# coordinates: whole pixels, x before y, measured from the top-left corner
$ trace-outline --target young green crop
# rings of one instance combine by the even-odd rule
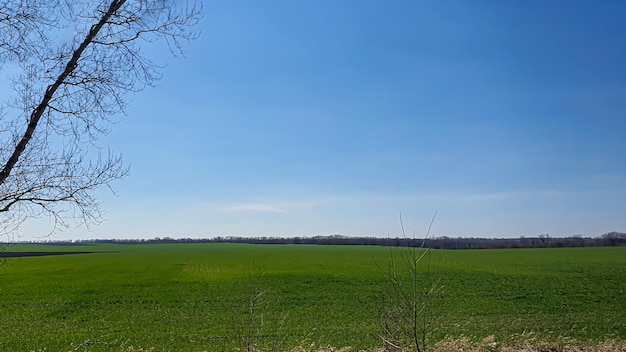
[[[271,330],[280,328],[280,338],[284,348],[310,344],[370,348],[379,346],[381,297],[387,283],[382,269],[389,267],[390,248],[355,246],[258,245],[230,244],[168,244],[134,245],[93,244],[81,246],[18,246],[8,249],[14,251],[46,250],[99,252],[88,254],[10,259],[0,271],[0,351],[112,351],[150,349],[157,351],[222,351],[241,347],[240,335],[248,321],[251,294],[260,289],[267,292],[257,314],[262,315],[259,338],[274,338]],[[586,341],[626,337],[626,247],[616,248],[583,248],[453,251],[432,251],[431,270],[439,279],[439,288],[431,305],[432,342],[451,336],[468,336],[480,339],[490,335],[505,343],[525,332],[547,341],[564,337]],[[399,256],[405,249],[394,248]]]

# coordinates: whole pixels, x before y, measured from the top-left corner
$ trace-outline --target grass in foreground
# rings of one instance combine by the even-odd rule
[[[209,244],[123,245],[98,245],[80,246],[86,251],[102,251],[94,254],[13,259],[0,272],[0,351],[228,351],[243,347],[240,336],[249,325],[250,297],[254,292],[267,291],[263,301],[257,308],[257,319],[253,324],[261,342],[277,338],[273,334],[279,330],[280,350],[289,350],[297,346],[353,346],[354,351],[380,347],[378,318],[385,281],[380,268],[389,265],[389,249],[380,247]],[[605,346],[609,340],[626,341],[626,247],[616,248],[584,248],[466,251],[432,251],[432,268],[441,281],[433,304],[431,344],[464,341],[470,346],[462,350],[478,351],[485,336],[493,336],[496,347],[561,346],[571,338],[581,342],[570,346]],[[17,246],[9,250],[34,250],[30,247]],[[524,340],[531,333],[537,344]],[[73,246],[60,250],[78,250]]]

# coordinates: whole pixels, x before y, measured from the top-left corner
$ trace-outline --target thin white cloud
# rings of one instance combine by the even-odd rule
[[[250,212],[273,213],[292,213],[309,210],[322,204],[324,202],[317,200],[309,200],[305,201],[291,200],[275,200],[277,201],[259,202],[250,202],[223,204],[212,207],[228,212]]]
[[[526,199],[564,198],[584,195],[605,193],[608,191],[602,190],[531,190],[527,191],[491,192],[480,193],[451,192],[397,195],[365,195],[349,196],[333,199],[337,202],[342,201],[357,201],[363,203],[370,202],[393,203],[431,202],[442,203],[461,203],[511,201]]]
[[[279,213],[285,213],[288,211],[278,205],[272,204],[266,204],[258,203],[256,204],[240,204],[227,206],[223,209],[230,212],[258,212]]]
[[[445,204],[473,203],[511,201],[536,197],[558,197],[568,195],[572,192],[544,191],[522,192],[466,193],[417,194],[397,195],[365,194],[316,196],[309,199],[281,199],[257,202],[225,203],[211,203],[197,204],[191,208],[197,212],[211,212],[242,213],[246,212],[257,213],[289,214],[329,207],[339,207],[350,208],[357,204],[361,207],[377,205],[378,206],[387,206],[394,205],[402,207],[412,204],[438,205]]]

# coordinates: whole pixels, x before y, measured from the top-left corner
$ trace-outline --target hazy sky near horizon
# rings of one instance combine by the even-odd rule
[[[126,116],[103,142],[124,156],[132,175],[112,185],[118,196],[97,192],[109,219],[100,226],[72,228],[56,234],[52,239],[248,236],[305,236],[339,234],[357,236],[399,236],[401,212],[409,234],[423,235],[436,210],[433,235],[494,237],[590,235],[626,229],[626,1],[370,1],[358,0],[287,1],[222,1],[205,1],[200,38],[188,47],[186,60],[170,59],[151,46],[144,49],[167,68],[158,86],[134,95]],[[25,224],[20,239],[35,239],[46,234],[46,219]]]

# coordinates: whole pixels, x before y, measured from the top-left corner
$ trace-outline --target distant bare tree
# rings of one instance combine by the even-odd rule
[[[193,30],[202,15],[201,5],[175,0],[103,0],[85,1],[63,0],[5,0],[0,3],[0,71],[10,77],[11,92],[3,92],[0,111],[0,235],[11,235],[26,219],[43,216],[52,218],[55,229],[69,226],[69,220],[89,224],[98,223],[102,218],[101,208],[92,191],[127,175],[128,171],[121,158],[97,143],[99,138],[107,133],[117,114],[123,113],[127,104],[126,96],[156,82],[161,76],[161,68],[141,52],[141,44],[164,42],[174,56],[183,56],[183,45],[198,36]]]

